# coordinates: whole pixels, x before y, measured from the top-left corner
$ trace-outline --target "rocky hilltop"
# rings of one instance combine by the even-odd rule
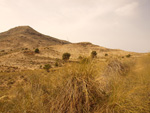
[[[69,44],[70,42],[62,40],[49,36],[42,34],[38,32],[29,26],[18,26],[20,27],[16,27],[9,30],[5,32],[1,33],[0,34],[0,50],[12,49],[23,48],[34,48],[46,46],[64,44]]]

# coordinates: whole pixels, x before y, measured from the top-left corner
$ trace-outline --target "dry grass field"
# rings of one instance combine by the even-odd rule
[[[29,113],[88,113],[149,113],[150,111],[150,69],[150,55],[146,55],[136,59],[128,58],[130,59],[110,59],[105,62],[99,62],[99,59],[87,60],[82,60],[77,63],[65,63],[65,66],[59,68],[51,69],[49,73],[42,69],[34,71],[33,70],[27,71],[15,72],[5,73],[7,72],[0,73],[0,112],[5,113],[20,113],[24,112]]]
[[[0,34],[0,46],[0,57],[0,113],[150,113],[150,54],[146,53],[137,53],[114,49],[110,49],[89,43],[90,42],[72,43],[56,39],[52,37],[46,36],[39,33],[31,28],[27,26],[25,27],[18,27]],[[68,61],[62,60],[62,55],[67,52],[69,52],[71,56]],[[91,52],[96,51],[98,55],[94,58],[91,57]],[[46,70],[44,66],[49,64],[50,70]],[[40,52],[34,52],[37,47]]]

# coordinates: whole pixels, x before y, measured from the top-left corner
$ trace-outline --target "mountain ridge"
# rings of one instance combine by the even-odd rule
[[[142,54],[139,54],[132,52],[125,51],[117,49],[112,49],[104,47],[98,46],[100,45],[95,45],[89,42],[83,42],[73,43],[66,41],[60,40],[50,36],[44,35],[35,30],[29,26],[19,26],[2,33],[0,33],[0,64],[1,68],[0,71],[8,70],[10,70],[6,68],[13,68],[18,71],[18,70],[31,69],[31,70],[38,69],[46,64],[50,64],[54,67],[55,67],[55,63],[58,59],[60,61],[63,66],[62,55],[67,52],[71,54],[70,61],[78,61],[80,57],[90,57],[92,51],[96,51],[97,53],[97,57],[101,63],[102,60],[102,62],[110,58],[114,58],[116,57],[120,59],[124,58],[128,55],[132,56],[133,57],[138,57]],[[39,53],[34,52],[37,47],[39,49]]]
[[[7,49],[24,48],[34,48],[53,45],[65,44],[69,44],[70,42],[63,40],[58,39],[51,36],[43,35],[45,34],[40,33],[32,28],[33,27],[27,26],[20,26],[13,28],[7,31],[0,33],[0,45],[3,45],[0,48],[1,49]]]

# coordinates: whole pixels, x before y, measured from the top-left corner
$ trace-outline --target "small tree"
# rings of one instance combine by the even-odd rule
[[[65,60],[69,60],[69,59],[71,55],[70,53],[65,53],[62,55],[62,59]]]
[[[35,48],[35,53],[39,53],[40,52],[38,48],[36,50]]]
[[[91,57],[94,58],[97,56],[97,52],[96,51],[92,51],[91,53]]]
[[[51,66],[50,64],[46,64],[43,68],[48,72],[50,71],[48,70],[52,67]]]

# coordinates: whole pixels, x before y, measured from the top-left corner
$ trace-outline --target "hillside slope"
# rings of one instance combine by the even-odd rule
[[[71,54],[71,59],[75,59],[74,60],[78,58],[80,56],[86,57],[90,56],[90,55],[92,51],[96,51],[98,54],[97,53],[98,57],[104,57],[106,53],[110,55],[110,54],[113,55],[111,54],[118,55],[124,55],[129,53],[131,52],[121,51],[123,50],[111,49],[107,48],[92,44],[93,43],[87,42],[81,42],[79,43],[74,43],[62,45],[54,45],[40,48],[42,52],[41,54],[38,54],[38,56],[46,56],[57,58],[61,58],[62,54],[66,52],[72,53]]]
[[[53,37],[44,35],[38,32],[29,26],[18,26],[20,27],[16,27],[9,30],[5,32],[1,33],[0,34],[0,50],[16,49],[19,48],[34,48],[46,46],[62,44],[67,44],[71,42],[69,42],[57,39]]]
[[[120,58],[125,57],[129,54],[133,55],[130,57],[137,57],[142,54],[130,52],[114,49],[110,49],[106,48],[90,43],[84,42],[80,42],[82,43],[75,43],[60,45],[53,45],[45,47],[39,47],[40,53],[36,54],[34,51],[34,49],[22,50],[16,50],[5,52],[0,52],[0,65],[1,67],[0,71],[8,70],[29,69],[33,70],[34,69],[38,69],[46,64],[50,64],[54,67],[55,67],[55,63],[59,60],[60,63],[62,58],[63,53],[68,52],[71,54],[70,61],[78,61],[80,56],[83,57],[89,57],[92,51],[96,51],[97,53],[97,57],[100,61],[104,61],[109,58],[116,57]],[[105,56],[105,54],[108,54],[108,56]]]
[[[9,30],[0,34],[0,72],[7,71],[15,71],[27,69],[32,69],[31,70],[40,68],[46,64],[51,64],[53,68],[58,59],[62,64],[62,57],[63,53],[67,52],[71,54],[70,61],[76,61],[80,60],[77,58],[82,57],[89,57],[92,51],[96,51],[97,53],[97,58],[101,61],[106,61],[107,59],[115,57],[120,58],[126,58],[126,55],[130,54],[132,58],[137,57],[142,54],[140,54],[126,51],[115,49],[111,49],[92,44],[92,43],[88,42],[72,43],[54,38],[49,36],[44,35],[36,31],[32,28],[28,26],[21,26]],[[34,52],[35,48],[39,48],[40,52],[38,54]]]

